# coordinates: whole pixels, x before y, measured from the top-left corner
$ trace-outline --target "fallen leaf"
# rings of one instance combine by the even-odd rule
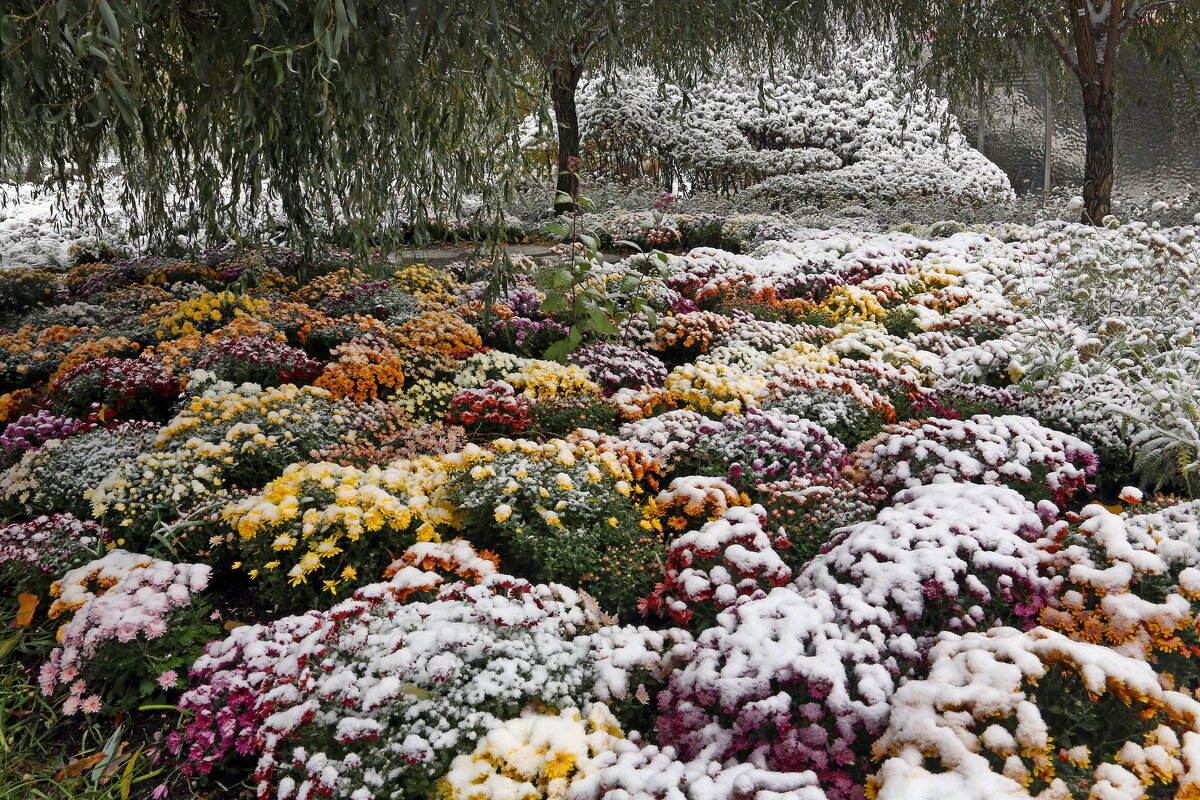
[[[223,629],[227,632],[247,625],[247,623],[234,621],[230,620],[231,621],[226,621],[223,625]]]
[[[80,776],[84,771],[93,767],[102,761],[105,757],[104,752],[98,752],[91,755],[76,760],[65,766],[54,776],[54,780],[59,781],[69,778],[75,778]]]
[[[27,593],[21,593],[17,595],[18,603],[18,612],[16,616],[16,627],[20,628],[27,626],[32,622],[35,610],[39,604],[40,600],[38,595]]]

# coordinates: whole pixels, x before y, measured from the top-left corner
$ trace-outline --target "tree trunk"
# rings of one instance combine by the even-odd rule
[[[1103,86],[1101,82],[1082,83],[1086,136],[1086,149],[1083,194],[1082,222],[1098,226],[1102,219],[1110,213],[1114,171],[1114,152],[1113,121],[1114,99],[1112,88]]]
[[[580,139],[576,103],[576,93],[583,69],[581,64],[567,59],[556,63],[551,75],[551,94],[558,136],[558,148],[555,213],[569,213],[575,210],[575,200],[579,192],[579,180],[578,173],[580,154]]]

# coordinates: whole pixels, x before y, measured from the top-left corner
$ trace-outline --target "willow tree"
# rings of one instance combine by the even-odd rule
[[[639,64],[675,80],[712,72],[722,60],[760,61],[783,45],[821,47],[832,24],[827,7],[836,7],[842,23],[864,27],[874,22],[857,2],[795,4],[786,0],[712,0],[683,4],[668,0],[621,0],[612,3],[508,2],[497,0],[187,0],[7,0],[0,21],[0,169],[12,175],[31,158],[39,158],[64,190],[72,180],[97,198],[106,161],[117,158],[125,171],[124,203],[146,232],[166,240],[181,212],[209,234],[232,229],[271,200],[279,202],[292,239],[308,239],[316,222],[347,225],[361,244],[378,232],[398,207],[418,218],[454,207],[464,191],[478,192],[495,201],[510,184],[531,64],[557,66],[579,55],[605,67]]]
[[[961,98],[994,75],[1023,69],[1030,54],[1046,68],[1066,73],[1078,83],[1086,134],[1082,221],[1097,224],[1110,213],[1115,160],[1114,117],[1122,57],[1132,50],[1153,66],[1160,80],[1192,84],[1200,74],[1200,0],[960,0],[912,0],[895,8],[899,41],[917,67],[917,75],[938,89]]]

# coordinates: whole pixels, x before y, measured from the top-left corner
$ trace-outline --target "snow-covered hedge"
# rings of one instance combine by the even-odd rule
[[[942,136],[946,102],[901,92],[893,66],[882,51],[849,58],[827,71],[781,70],[775,73],[727,73],[718,82],[701,84],[684,94],[678,86],[661,84],[648,73],[624,73],[614,81],[598,79],[587,82],[580,89],[580,122],[585,144],[599,171],[631,178],[650,174],[663,180],[678,179],[693,189],[725,190],[752,187],[750,193],[787,206],[835,200],[888,201],[920,196],[950,196],[978,202],[1012,198],[1012,192],[1005,173],[968,145],[952,117],[948,121],[948,135]]]

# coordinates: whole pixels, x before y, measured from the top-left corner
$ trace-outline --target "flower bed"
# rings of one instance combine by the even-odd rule
[[[1098,230],[1063,223],[966,229],[941,237],[791,229],[777,217],[667,221],[652,235],[674,242],[703,231],[755,243],[740,254],[701,246],[649,273],[639,257],[602,265],[561,307],[545,302],[543,267],[530,261],[485,325],[482,287],[425,265],[363,277],[335,268],[304,284],[288,254],[210,253],[205,260],[128,259],[12,278],[0,333],[0,600],[20,611],[18,663],[40,675],[54,714],[162,731],[155,796],[209,796],[248,780],[261,797],[561,798],[567,800],[850,800],[915,797],[937,785],[945,796],[1085,798],[1100,785],[1114,797],[1194,796],[1196,684],[1200,659],[1200,450],[1195,413],[1199,293],[1196,230],[1131,224]],[[570,335],[573,303],[608,292],[612,302],[561,361],[544,357]],[[176,705],[188,713],[164,717],[138,708]],[[1103,281],[1121,279],[1123,293],[1106,299]]]

